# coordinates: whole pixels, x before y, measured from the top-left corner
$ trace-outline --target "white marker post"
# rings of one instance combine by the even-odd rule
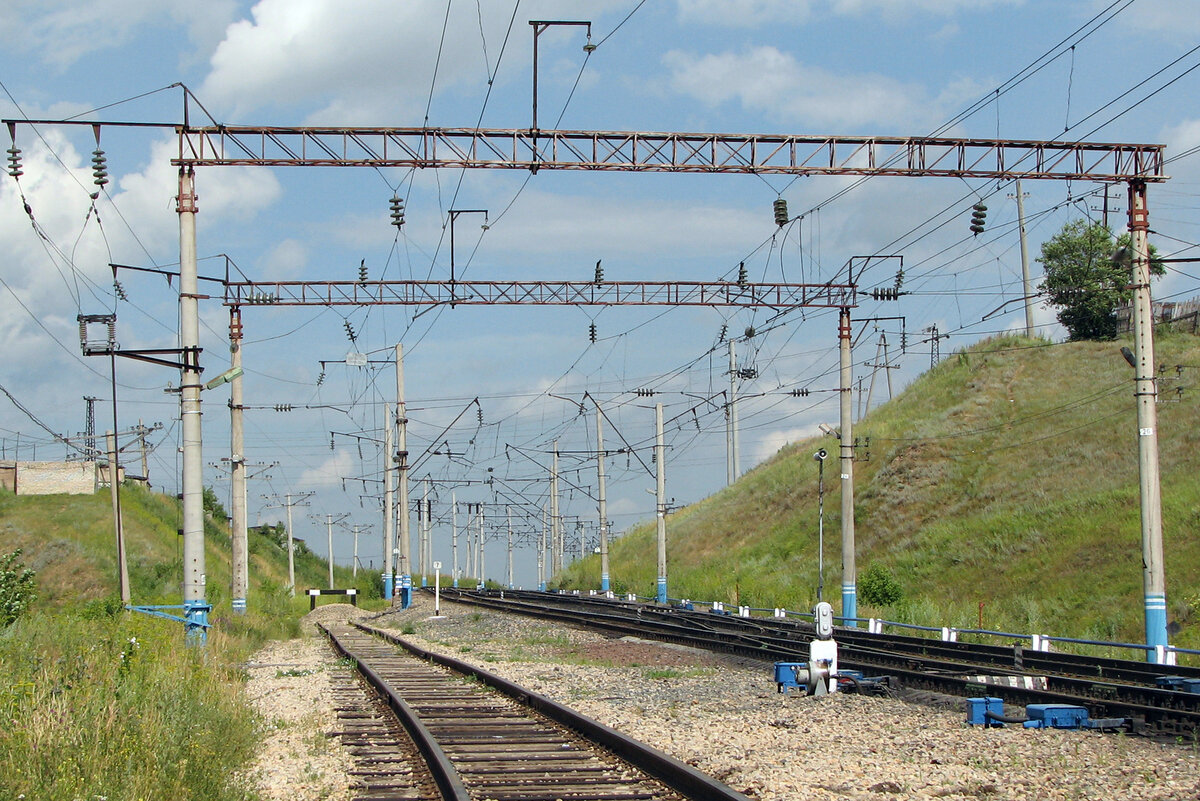
[[[443,564],[439,561],[434,561],[433,566],[435,573],[435,617],[440,617],[440,571]]]

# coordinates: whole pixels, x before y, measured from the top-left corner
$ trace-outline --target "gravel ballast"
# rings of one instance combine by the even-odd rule
[[[768,801],[840,799],[1136,799],[1140,801],[1200,800],[1200,758],[1195,747],[1168,745],[1132,736],[1056,730],[990,729],[966,726],[963,704],[948,708],[843,694],[820,699],[776,693],[769,664],[626,638],[620,640],[564,626],[443,602],[441,618],[432,618],[432,600],[418,594],[414,607],[384,615],[373,621],[428,649],[445,653],[517,682],[679,758],[752,797]],[[283,682],[271,694],[311,693],[298,703],[311,724],[318,718],[311,688]],[[362,614],[347,605],[320,607],[314,614],[328,616]],[[289,794],[269,798],[347,798],[343,795],[308,796]],[[335,662],[328,646],[314,639],[326,653],[329,663]]]

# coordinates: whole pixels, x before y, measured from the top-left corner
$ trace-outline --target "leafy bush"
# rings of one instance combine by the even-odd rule
[[[858,592],[864,603],[873,606],[885,607],[895,605],[903,599],[903,589],[891,572],[880,564],[875,563],[858,579]]]
[[[6,627],[18,619],[36,598],[34,579],[34,571],[26,568],[17,561],[21,553],[20,549],[0,557],[0,628]]]

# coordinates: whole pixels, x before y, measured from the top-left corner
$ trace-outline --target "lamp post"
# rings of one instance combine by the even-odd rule
[[[818,604],[822,601],[823,591],[823,496],[824,492],[823,477],[823,470],[827,452],[823,447],[813,455],[818,464],[818,574],[817,597]]]

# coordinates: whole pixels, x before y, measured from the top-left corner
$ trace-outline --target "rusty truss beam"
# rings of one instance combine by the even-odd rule
[[[251,281],[226,283],[224,304],[228,306],[259,305],[293,306],[398,305],[418,306],[451,305],[674,306],[740,307],[744,308],[855,307],[857,291],[853,284],[789,284],[714,282],[602,282],[490,281],[396,281]]]
[[[178,166],[317,166],[584,170],[650,172],[873,175],[999,179],[1042,179],[1103,181],[1164,181],[1164,145],[912,137],[858,137],[452,128],[388,128],[215,126],[177,128],[179,149],[172,163]]]

